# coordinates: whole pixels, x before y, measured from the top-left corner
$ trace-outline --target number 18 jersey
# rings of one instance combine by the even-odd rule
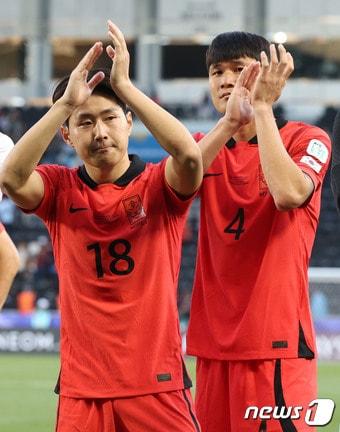
[[[60,395],[76,398],[104,398],[125,397],[183,389],[190,384],[183,365],[177,307],[177,287],[180,259],[182,234],[189,205],[192,200],[181,200],[166,183],[164,172],[165,161],[158,164],[146,164],[134,156],[126,173],[114,183],[96,184],[88,175],[84,167],[72,169],[54,165],[41,165],[37,169],[44,182],[45,191],[44,198],[35,213],[43,219],[50,233],[59,278],[61,319],[61,360]]]
[[[319,217],[322,182],[328,166],[330,155],[330,140],[326,133],[317,127],[295,122],[281,122],[278,126],[286,150],[298,167],[311,178],[314,184],[314,191],[308,202],[299,208],[288,211],[278,211],[268,188],[261,168],[256,137],[248,142],[236,142],[231,140],[220,152],[205,175],[201,189],[201,214],[196,272],[187,341],[187,352],[207,359],[226,360],[267,359],[283,358],[313,357],[315,353],[315,341],[308,297],[307,269]]]

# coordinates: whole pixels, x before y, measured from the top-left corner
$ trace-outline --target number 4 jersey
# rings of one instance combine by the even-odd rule
[[[278,211],[270,194],[261,168],[256,137],[248,142],[229,141],[220,152],[205,175],[201,189],[201,216],[199,236],[199,245],[187,345],[187,353],[210,359],[229,360],[313,357],[315,352],[315,341],[308,297],[307,269],[318,221],[320,208],[321,186],[330,158],[330,140],[326,133],[319,128],[296,122],[278,122],[281,136],[287,151],[298,167],[311,178],[314,184],[314,193],[302,207],[287,211]],[[197,134],[196,139],[200,140],[203,134]]]
[[[84,167],[71,169],[55,165],[41,165],[37,169],[44,181],[45,193],[42,202],[34,212],[44,220],[51,237],[59,279],[61,319],[61,358],[60,395],[78,398],[103,398],[124,397],[182,389],[190,384],[183,365],[177,307],[177,287],[181,249],[182,234],[188,209],[191,199],[181,201],[166,183],[164,173],[165,161],[158,164],[146,164],[133,155],[130,167],[124,175],[113,184],[109,183],[97,185],[88,175]]]

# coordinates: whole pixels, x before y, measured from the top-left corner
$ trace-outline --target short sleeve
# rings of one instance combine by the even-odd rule
[[[57,192],[60,187],[61,177],[61,172],[63,167],[56,165],[40,165],[36,168],[36,172],[41,176],[44,184],[44,194],[43,198],[38,207],[32,210],[22,210],[26,213],[33,213],[35,214],[45,221],[49,219],[54,212],[57,204]]]
[[[331,152],[331,144],[329,136],[322,129],[312,126],[306,126],[299,134],[288,151],[293,160],[301,169],[304,172],[311,178],[314,184],[315,190],[319,188],[322,183],[330,162]]]
[[[162,186],[164,193],[168,210],[171,214],[181,214],[185,213],[188,209],[193,200],[196,195],[196,193],[189,196],[182,196],[175,191],[167,182],[165,175],[166,158],[157,165],[157,169],[159,170],[159,174],[161,178]]]

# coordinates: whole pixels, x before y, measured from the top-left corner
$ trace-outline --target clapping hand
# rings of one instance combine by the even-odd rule
[[[108,55],[112,60],[112,65],[110,79],[111,85],[114,90],[118,90],[126,84],[130,84],[129,72],[129,68],[130,58],[125,39],[123,34],[117,26],[113,22],[109,20],[108,23],[108,34],[112,42],[113,46],[111,45],[107,46],[106,51]]]
[[[278,57],[276,48],[274,44],[270,44],[270,62],[265,52],[261,52],[261,69],[253,91],[251,101],[253,106],[266,105],[272,106],[275,101],[279,98],[284,87],[289,77],[294,69],[294,62],[290,53],[286,51],[283,45],[278,46],[279,57]]]
[[[260,63],[255,61],[244,67],[244,68],[239,76],[231,93],[227,104],[224,119],[232,124],[236,130],[240,127],[250,122],[253,117],[253,108],[251,104],[251,92],[256,82],[256,80],[260,71]]]
[[[62,101],[67,105],[73,108],[73,109],[83,104],[91,94],[96,85],[104,79],[104,72],[98,72],[87,82],[88,74],[103,51],[103,47],[101,42],[96,42],[85,55],[76,67],[72,72],[69,79],[68,84],[62,97]]]

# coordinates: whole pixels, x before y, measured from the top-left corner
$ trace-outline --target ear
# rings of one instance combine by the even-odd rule
[[[60,132],[65,143],[66,143],[72,147],[74,147],[71,141],[70,142],[69,132],[69,128],[67,126],[63,125],[60,129]]]
[[[132,115],[131,111],[129,111],[126,113],[126,117],[128,125],[128,135],[130,136],[131,134],[133,123]]]

